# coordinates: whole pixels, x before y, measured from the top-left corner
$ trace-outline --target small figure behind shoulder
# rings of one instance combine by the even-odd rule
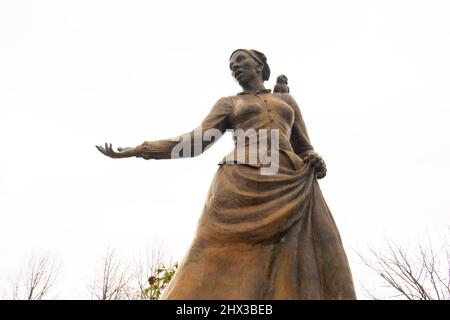
[[[276,93],[288,93],[290,92],[288,84],[288,78],[284,75],[282,74],[277,77],[277,81],[275,86],[274,87],[273,92]]]

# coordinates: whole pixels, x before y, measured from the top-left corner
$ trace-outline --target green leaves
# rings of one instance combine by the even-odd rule
[[[148,278],[148,284],[150,285],[142,290],[142,294],[145,299],[153,300],[157,300],[160,296],[165,287],[169,284],[170,281],[173,277],[178,267],[178,263],[174,263],[176,264],[166,267],[164,264],[157,268],[154,275],[153,275]]]

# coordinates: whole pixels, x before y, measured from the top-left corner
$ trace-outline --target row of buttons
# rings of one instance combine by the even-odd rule
[[[265,99],[264,98],[264,102],[268,110],[269,114],[270,122],[273,123],[274,121],[271,116],[270,114],[272,111],[272,109],[267,106],[267,100]]]
[[[268,112],[268,116],[270,120],[271,123],[275,122],[274,121],[272,118],[271,114],[272,110],[267,104],[267,100],[265,99],[263,100]],[[270,138],[268,142],[268,146],[267,155],[270,156],[271,154]],[[272,126],[270,129],[272,130]]]

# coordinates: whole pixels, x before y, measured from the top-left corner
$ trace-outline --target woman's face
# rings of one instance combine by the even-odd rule
[[[232,75],[241,86],[245,85],[253,81],[258,79],[262,67],[259,62],[258,62],[244,51],[237,51],[232,55],[230,59],[230,63],[229,67],[232,72]]]

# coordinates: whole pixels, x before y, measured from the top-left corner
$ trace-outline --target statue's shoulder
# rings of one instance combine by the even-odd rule
[[[239,96],[235,94],[235,95],[224,96],[220,98],[220,100],[227,101],[232,101],[236,99],[236,97],[237,97]]]
[[[232,109],[234,104],[235,104],[234,96],[226,96],[219,98],[216,102],[213,108],[216,109],[230,110]]]
[[[238,99],[239,95],[230,95],[228,96],[224,96],[218,99],[217,103],[228,105],[233,105],[237,99]]]
[[[289,104],[290,104],[296,101],[290,93],[286,93],[274,92],[272,95]]]

